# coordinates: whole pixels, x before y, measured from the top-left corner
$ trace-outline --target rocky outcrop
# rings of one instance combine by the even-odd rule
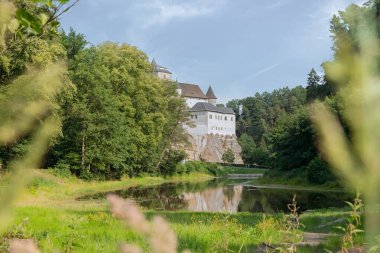
[[[223,163],[222,157],[225,152],[230,148],[235,155],[235,164],[243,164],[243,161],[241,157],[241,148],[237,140],[237,136],[226,135],[219,135],[210,134],[203,136],[190,136],[190,142],[191,144],[186,151],[188,155],[188,160],[192,161],[203,160],[201,161]]]

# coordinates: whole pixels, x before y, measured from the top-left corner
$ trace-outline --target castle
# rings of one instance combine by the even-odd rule
[[[202,136],[210,134],[229,135],[236,135],[236,130],[235,113],[231,108],[227,108],[223,106],[216,106],[217,100],[211,85],[205,95],[198,85],[194,84],[183,83],[177,82],[178,88],[178,93],[185,99],[189,109],[190,115],[195,127],[187,127],[187,131],[193,136]],[[166,68],[158,65],[153,58],[152,64],[153,68],[153,74],[157,77],[163,79],[171,80],[173,74]]]
[[[177,91],[182,98],[184,98],[189,109],[190,117],[193,123],[193,127],[184,126],[191,137],[192,148],[187,151],[190,160],[203,160],[211,162],[222,162],[221,158],[224,152],[230,147],[235,153],[235,163],[243,163],[240,154],[241,148],[237,142],[236,135],[236,121],[235,112],[230,108],[222,106],[217,106],[217,99],[211,86],[205,95],[199,86],[200,85],[177,82]],[[172,80],[172,73],[165,67],[158,65],[153,58],[152,63],[153,75],[164,80]]]

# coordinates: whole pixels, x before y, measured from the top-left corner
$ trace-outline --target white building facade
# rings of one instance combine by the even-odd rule
[[[153,68],[153,75],[161,79],[167,80],[171,80],[172,78],[172,73],[166,68],[157,64],[155,60],[153,59],[151,64]]]
[[[185,126],[188,133],[194,137],[199,136],[205,136],[211,134],[226,135],[235,136],[236,132],[236,123],[235,112],[230,108],[220,106],[216,106],[217,99],[210,85],[210,87],[205,95],[198,85],[194,84],[182,83],[177,82],[177,90],[181,97],[185,99],[190,113],[190,117],[193,122],[193,127]],[[171,78],[171,72],[164,67],[157,65],[153,59],[152,63],[153,69],[153,75],[163,79]]]
[[[210,134],[229,135],[235,135],[236,131],[236,127],[235,114],[232,109],[228,108],[214,106],[208,103],[198,103],[189,110],[191,119],[193,122],[195,127],[190,127],[186,126],[187,131],[194,136],[202,136]]]

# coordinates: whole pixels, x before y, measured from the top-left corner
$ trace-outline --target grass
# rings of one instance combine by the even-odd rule
[[[22,224],[26,217],[28,221],[22,227],[22,234],[16,229],[20,230],[20,226],[12,231],[21,238],[33,238],[37,241],[43,252],[117,252],[118,246],[121,242],[137,244],[148,250],[146,242],[137,234],[125,227],[123,223],[112,217],[106,207],[102,208],[79,210],[51,207],[39,207],[30,206],[26,207],[17,207],[16,212],[16,224]],[[242,252],[252,252],[253,248],[264,243],[279,245],[283,238],[280,222],[283,216],[279,214],[265,217],[261,214],[244,213],[232,214],[197,213],[184,211],[176,212],[159,212],[146,210],[145,214],[150,219],[155,215],[163,216],[168,220],[178,236],[180,250],[189,249],[193,252],[237,252],[242,248]],[[322,232],[330,232],[333,225],[317,230],[319,225],[334,220],[347,217],[348,211],[335,209],[302,214],[301,222],[305,225],[305,231]],[[324,249],[336,249],[339,245],[340,239],[333,235],[325,245],[318,246],[321,251],[311,247],[302,247],[299,252],[324,252]]]
[[[17,222],[21,223],[27,216],[29,221],[24,226],[24,234],[18,233],[20,238],[35,238],[44,252],[117,252],[117,247],[120,242],[135,243],[147,249],[146,243],[136,234],[128,229],[119,221],[113,218],[107,210],[89,210],[83,211],[42,207],[18,207],[17,212]],[[155,215],[160,215],[166,218],[177,233],[180,243],[180,249],[189,249],[193,252],[226,252],[230,250],[236,252],[242,247],[248,249],[255,245],[260,244],[270,233],[273,242],[279,241],[281,235],[278,231],[278,225],[273,219],[264,226],[253,227],[263,219],[262,214],[255,214],[241,213],[236,215],[186,212],[155,212],[149,211],[145,214],[150,218]]]
[[[338,226],[342,226],[347,223],[347,218],[349,214],[350,209],[348,208],[340,209],[332,208],[330,209],[317,210],[310,212],[306,212],[302,215],[301,220],[302,223],[305,227],[305,232],[329,233],[337,233],[341,232],[337,229]]]
[[[184,176],[175,176],[166,178],[158,177],[151,177],[147,176],[138,178],[131,178],[125,177],[118,181],[106,181],[102,182],[96,181],[84,181],[72,176],[66,177],[60,177],[54,174],[52,170],[33,170],[31,173],[31,180],[20,204],[26,206],[30,205],[37,206],[45,206],[70,207],[78,205],[78,207],[83,209],[83,204],[87,207],[95,207],[99,204],[95,201],[86,201],[78,203],[75,199],[82,196],[98,193],[114,191],[136,186],[150,186],[170,182],[200,182],[212,179],[213,177],[209,175],[200,173],[195,173]],[[6,184],[6,179],[3,179],[1,185]]]
[[[210,175],[200,174],[193,174],[182,177],[161,178],[157,177],[125,178],[119,181],[99,182],[86,182],[73,177],[59,177],[50,171],[42,170],[35,170],[24,196],[15,209],[15,227],[9,229],[7,233],[3,238],[32,238],[37,241],[43,252],[118,252],[118,246],[120,242],[135,243],[149,250],[147,245],[142,238],[127,228],[110,214],[105,200],[75,201],[76,198],[84,195],[123,189],[134,186],[146,186],[159,184],[167,182],[177,182],[182,181],[196,182],[210,179]],[[240,252],[252,252],[254,247],[263,243],[278,245],[283,239],[280,220],[283,214],[264,216],[260,214],[245,213],[231,214],[200,213],[183,211],[169,212],[160,212],[145,210],[147,217],[151,218],[155,215],[164,216],[169,222],[178,235],[180,250],[189,249],[193,252]],[[348,216],[348,210],[330,209],[313,212],[303,213],[301,221],[305,226],[304,230],[311,232],[328,232],[335,231],[334,226],[345,224],[344,218]],[[308,247],[302,247],[299,252],[324,252],[324,248],[336,249],[339,244],[339,238],[333,237],[326,244],[320,247],[321,251]],[[252,173],[263,172],[259,169],[227,168],[223,170],[226,174],[238,173],[242,170],[248,170]],[[6,240],[0,240],[0,252],[6,251]],[[320,224],[330,224],[321,227]],[[337,220],[337,223],[330,223]]]
[[[258,179],[258,183],[265,185],[271,185],[294,186],[300,188],[318,190],[345,190],[341,183],[337,181],[326,182],[325,184],[319,185],[309,183],[305,179],[306,175],[296,175],[285,172],[266,170],[266,172],[262,178]]]

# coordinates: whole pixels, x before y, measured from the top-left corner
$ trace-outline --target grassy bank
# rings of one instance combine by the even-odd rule
[[[118,246],[121,242],[138,244],[148,250],[148,246],[144,239],[132,231],[125,227],[123,223],[112,217],[107,208],[79,210],[57,208],[53,207],[29,207],[18,207],[16,213],[16,224],[21,224],[9,230],[9,237],[33,238],[37,241],[44,252],[117,252]],[[178,236],[180,250],[189,249],[193,252],[239,252],[252,252],[252,248],[259,246],[263,243],[279,245],[283,242],[283,232],[281,228],[282,215],[263,216],[262,214],[240,213],[232,215],[228,214],[199,213],[191,212],[164,212],[146,211],[145,214],[150,218],[156,215],[164,216],[171,224]],[[304,230],[310,232],[339,232],[334,226],[344,225],[344,220],[349,213],[345,210],[324,210],[312,213],[308,213],[301,216],[301,222],[305,225]],[[333,234],[324,244],[316,248],[306,247],[301,248],[298,252],[322,252],[326,249],[334,250],[338,248],[340,243],[340,238]],[[363,238],[358,238],[358,243]]]
[[[23,226],[21,233],[14,228],[13,233],[25,238],[35,238],[44,252],[117,252],[117,247],[120,242],[135,243],[147,249],[147,244],[136,234],[128,229],[120,222],[112,217],[107,210],[85,211],[64,210],[53,208],[31,207],[17,208],[17,221],[22,223],[22,219],[29,218]],[[267,225],[265,230],[251,226],[258,222],[262,215],[242,214],[232,215],[220,214],[181,212],[147,212],[148,217],[159,214],[167,218],[178,235],[181,249],[190,249],[194,252],[226,252],[230,250],[237,252],[241,246],[247,247],[258,244],[271,232],[273,242],[278,241],[280,235],[276,230],[276,224]]]
[[[6,251],[7,243],[6,238],[32,238],[37,241],[43,252],[118,252],[118,245],[122,242],[137,244],[147,249],[147,245],[143,238],[126,228],[123,223],[114,218],[108,210],[108,205],[104,199],[83,201],[77,201],[76,198],[84,195],[121,189],[136,186],[147,186],[170,182],[198,182],[213,178],[205,174],[192,174],[181,177],[162,178],[158,177],[124,178],[120,181],[98,182],[86,182],[73,177],[65,177],[57,176],[53,171],[37,170],[32,173],[32,178],[23,199],[15,209],[15,226],[11,227],[0,242],[0,252]],[[202,213],[184,211],[170,212],[160,212],[145,210],[145,214],[150,218],[156,215],[164,216],[169,222],[178,235],[180,250],[189,249],[193,252],[252,252],[252,248],[259,246],[263,243],[279,245],[283,242],[284,234],[282,222],[283,214],[267,215],[247,213],[230,214]],[[338,225],[344,225],[348,210],[329,209],[316,212],[309,212],[302,215],[301,220],[305,225],[303,230],[309,232],[340,232],[333,228]],[[326,245],[320,246],[321,251],[308,247],[301,248],[300,252],[324,252],[324,248],[335,250],[339,244],[339,238],[333,235]],[[232,174],[239,170],[235,168],[227,168],[225,174]],[[250,168],[250,173],[258,173],[260,170]],[[321,227],[321,223],[327,225]]]
[[[200,182],[209,180],[213,178],[213,176],[202,173],[194,173],[183,176],[179,176],[167,177],[168,178],[147,176],[135,178],[131,178],[125,177],[117,181],[85,181],[72,176],[68,176],[62,177],[52,170],[32,170],[30,174],[31,179],[18,205],[25,206],[44,206],[67,207],[72,208],[77,207],[81,209],[89,207],[97,207],[104,204],[97,201],[76,201],[76,198],[87,195],[98,193],[114,191],[136,186],[149,186],[172,182]],[[6,185],[6,176],[0,183],[2,185],[6,187],[11,187]]]
[[[338,181],[330,181],[323,184],[313,184],[309,183],[306,179],[306,175],[297,174],[286,172],[274,171],[270,170],[266,170],[264,176],[258,180],[258,183],[264,185],[273,185],[294,186],[300,188],[316,189],[323,190],[344,190],[343,184]]]

